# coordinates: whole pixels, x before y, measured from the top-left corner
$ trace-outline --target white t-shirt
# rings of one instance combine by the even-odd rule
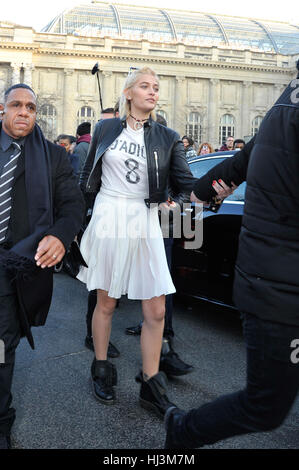
[[[114,192],[117,194],[131,197],[136,195],[136,197],[148,198],[149,192],[147,162],[144,140],[144,131],[143,127],[135,132],[127,123],[127,127],[123,129],[122,133],[118,136],[103,155],[101,184],[101,188]]]

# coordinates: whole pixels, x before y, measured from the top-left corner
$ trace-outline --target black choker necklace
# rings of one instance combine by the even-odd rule
[[[140,130],[143,126],[143,122],[149,121],[148,120],[148,118],[141,120],[134,117],[133,115],[129,114],[131,118],[132,117],[136,122],[134,124],[134,129],[136,130]]]

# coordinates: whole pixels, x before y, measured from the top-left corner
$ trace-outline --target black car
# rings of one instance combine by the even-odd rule
[[[238,239],[241,226],[244,204],[244,199],[246,183],[242,183],[232,195],[225,199],[217,212],[204,209],[203,214],[203,243],[200,248],[192,249],[186,249],[186,239],[183,237],[174,241],[172,265],[173,278],[178,294],[234,308],[232,297],[232,290],[234,274],[234,267],[236,259],[238,246]],[[188,162],[193,175],[198,178],[202,176],[214,166],[226,159],[234,155],[237,151],[214,153],[194,158]],[[186,216],[186,212],[181,215]]]

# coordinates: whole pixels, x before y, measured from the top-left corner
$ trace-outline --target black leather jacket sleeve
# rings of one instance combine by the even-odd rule
[[[254,145],[255,139],[255,135],[245,146],[242,150],[236,153],[233,157],[227,158],[225,160],[214,167],[202,177],[197,180],[193,188],[193,190],[197,198],[201,200],[210,202],[217,193],[212,186],[213,181],[221,179],[230,187],[232,181],[235,185],[239,185],[243,182],[246,181],[247,171],[250,154]]]
[[[175,182],[170,179],[169,180],[168,185],[168,189],[169,199],[180,205],[181,210],[183,207],[183,203],[187,203],[190,202],[190,194],[188,193],[183,192],[179,190]]]

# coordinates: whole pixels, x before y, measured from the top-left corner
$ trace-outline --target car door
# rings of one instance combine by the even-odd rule
[[[245,189],[245,182],[229,197],[225,200],[216,213],[209,210],[203,210],[203,243],[201,247],[194,249],[186,249],[185,237],[175,240],[173,255],[173,277],[178,293],[211,302],[223,304],[232,307],[232,289],[234,273],[234,267],[237,254],[238,240],[242,219]],[[223,152],[219,154],[196,158],[189,162],[190,168],[195,177],[201,177],[214,166],[221,162],[225,158],[229,158],[235,153]],[[182,217],[186,217],[186,213],[182,213]]]

